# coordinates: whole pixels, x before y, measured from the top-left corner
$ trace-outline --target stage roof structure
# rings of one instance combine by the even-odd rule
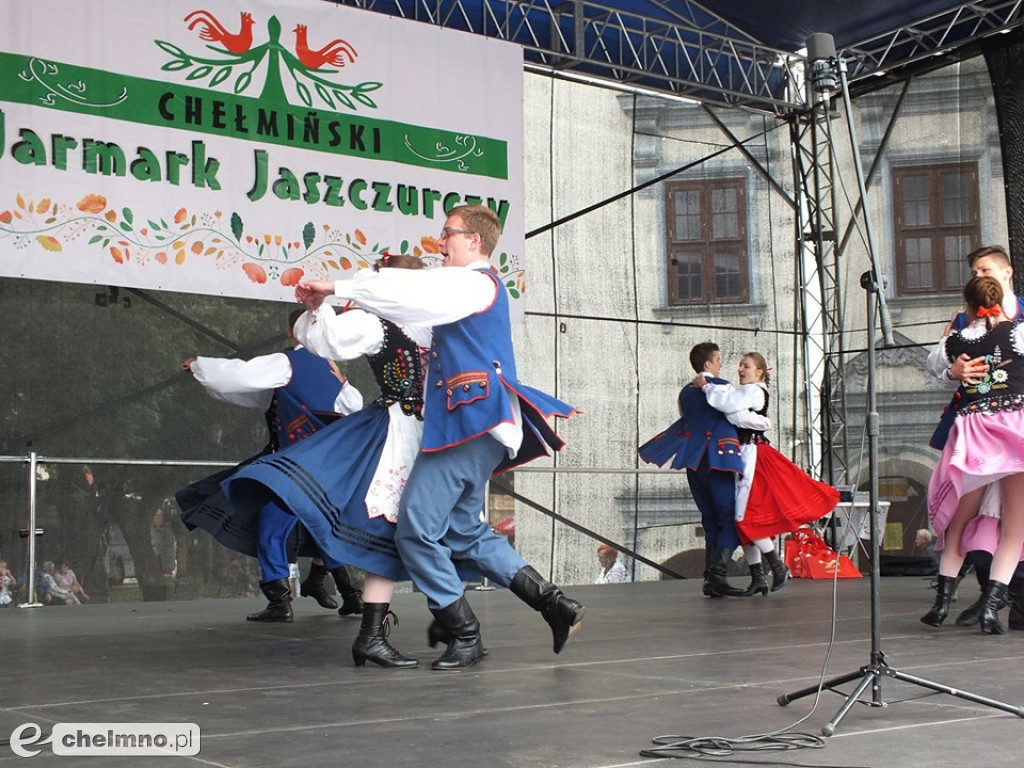
[[[1024,18],[1021,0],[781,0],[755,3],[748,0],[719,0],[704,5],[687,0],[444,0],[326,0],[337,3],[522,44],[526,69],[554,76],[667,95],[768,114],[784,114],[805,109],[800,88],[787,87],[802,78],[805,40],[813,33],[830,33],[848,70],[850,93],[861,93],[975,55],[980,39],[1016,29]]]

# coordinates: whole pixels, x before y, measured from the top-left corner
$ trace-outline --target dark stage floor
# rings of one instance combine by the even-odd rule
[[[294,625],[248,625],[242,617],[262,603],[252,599],[0,610],[0,736],[7,738],[19,725],[88,722],[193,722],[200,727],[202,749],[197,757],[60,757],[46,747],[26,765],[185,767],[446,766],[492,768],[578,768],[687,763],[643,758],[638,753],[661,734],[736,737],[781,729],[812,713],[796,730],[818,735],[845,698],[827,691],[813,713],[813,695],[781,708],[776,697],[815,684],[827,655],[832,611],[831,582],[796,580],[768,598],[708,600],[700,596],[697,580],[587,587],[569,590],[589,606],[584,625],[560,656],[550,653],[550,634],[543,620],[505,591],[472,593],[469,597],[483,624],[489,658],[466,673],[433,673],[424,632],[430,619],[421,594],[402,594],[396,599],[401,625],[391,634],[395,645],[427,662],[419,670],[354,669],[348,650],[359,624],[300,599]],[[885,678],[882,691],[887,707],[855,705],[823,748],[735,755],[721,764],[928,768],[948,764],[990,767],[1020,765],[1024,720],[995,709]],[[894,668],[1016,705],[1024,704],[1024,631],[996,638],[952,625],[936,630],[917,622],[933,598],[926,579],[907,577],[882,579],[883,651]],[[836,638],[828,663],[829,677],[856,670],[870,660],[869,581],[839,581]],[[0,764],[22,764],[8,746],[0,746]],[[959,608],[974,600],[975,586],[965,582]]]

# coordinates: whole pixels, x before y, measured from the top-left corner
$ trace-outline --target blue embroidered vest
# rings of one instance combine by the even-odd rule
[[[315,355],[303,348],[286,351],[292,368],[292,377],[288,384],[277,389],[272,407],[273,415],[270,421],[277,435],[278,445],[282,446],[304,439],[327,424],[318,414],[334,414],[334,405],[342,384],[335,375],[328,361]]]
[[[680,392],[678,401],[680,418],[665,430],[638,448],[638,452],[644,461],[662,466],[669,462],[672,469],[697,469],[706,455],[709,469],[713,470],[735,472],[741,475],[743,468],[740,441],[736,427],[729,423],[723,414],[709,404],[703,390],[687,384]],[[707,376],[707,382],[715,384],[728,384],[725,380]]]
[[[495,301],[485,310],[455,322],[434,327],[424,396],[425,412],[423,451],[436,451],[456,445],[488,432],[500,423],[513,421],[514,416],[506,383],[517,384],[517,378],[513,351],[507,294],[502,284],[490,270],[479,270],[496,283]]]

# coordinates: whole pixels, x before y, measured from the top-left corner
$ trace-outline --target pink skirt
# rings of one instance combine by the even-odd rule
[[[971,413],[957,417],[950,432],[949,438],[931,478],[928,493],[929,518],[936,535],[935,551],[944,549],[944,533],[963,495],[1013,474],[1024,472],[1024,411],[1005,411],[996,413]],[[976,518],[969,526],[963,542],[966,553],[967,547],[990,550],[998,536],[998,528]]]

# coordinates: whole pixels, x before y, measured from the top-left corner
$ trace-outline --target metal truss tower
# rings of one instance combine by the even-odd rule
[[[830,122],[832,118],[827,102],[821,102],[790,118],[794,182],[797,186],[796,251],[798,255],[797,287],[800,313],[804,393],[800,402],[808,435],[804,463],[814,476],[834,485],[848,483],[848,456],[842,324],[842,298],[838,273],[837,234],[838,228],[835,183],[835,159]]]
[[[725,106],[780,116],[803,110],[808,106],[791,87],[805,58],[798,52],[766,46],[742,28],[742,21],[733,22],[696,0],[648,0],[634,3],[625,0],[415,0],[327,0],[325,1],[522,44],[526,70],[568,79],[689,98],[714,106]],[[1016,28],[1024,18],[1022,0],[972,0],[923,18],[903,22],[859,41],[842,41],[843,59],[848,63],[850,94],[877,89],[906,78],[911,71],[934,69],[977,54],[977,40]]]

